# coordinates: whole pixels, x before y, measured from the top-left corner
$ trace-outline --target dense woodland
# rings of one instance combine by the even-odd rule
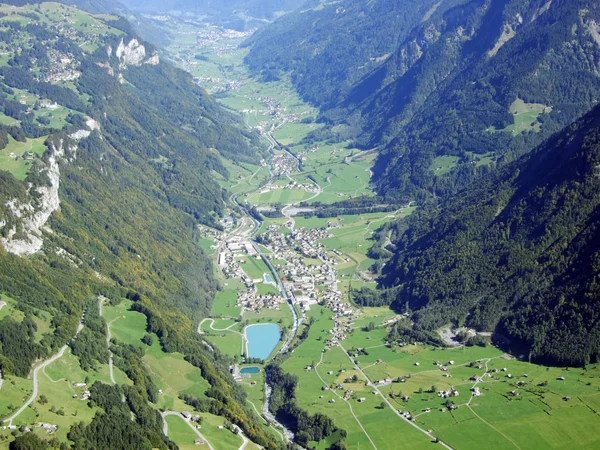
[[[410,217],[393,225],[394,256],[385,267],[382,282],[390,291],[384,293],[354,292],[356,300],[364,304],[391,304],[398,312],[412,312],[413,330],[433,330],[450,322],[458,326],[466,325],[482,331],[493,331],[508,339],[513,350],[526,352],[535,360],[558,364],[579,365],[598,360],[600,311],[598,285],[600,185],[600,108],[595,108],[592,112],[526,156],[442,203],[429,202]]]
[[[298,406],[296,400],[295,393],[298,381],[295,375],[285,373],[278,364],[272,363],[265,368],[272,389],[271,400],[269,407],[270,411],[295,434],[295,440],[298,444],[303,446],[307,445],[309,441],[320,441],[326,438],[338,430],[343,438],[347,433],[343,430],[339,430],[335,426],[333,420],[323,414],[317,413],[312,416]],[[336,443],[337,448],[344,448],[343,442]]]
[[[397,44],[437,2],[433,0],[404,1],[400,2],[389,0],[374,2],[366,2],[359,0],[346,0],[321,6],[322,1],[312,0],[307,2],[298,10],[281,18],[268,27],[252,35],[244,44],[251,49],[245,61],[252,71],[266,79],[277,77],[284,72],[290,72],[299,93],[307,100],[318,105],[334,104],[346,95],[351,86],[366,75],[392,52]]]
[[[419,8],[409,2],[358,2],[346,0],[307,12],[290,14],[247,40],[250,51],[246,61],[255,72],[267,70],[276,76],[279,70],[291,70],[293,81],[303,97],[321,107],[321,120],[330,130],[334,125],[339,138],[353,137],[357,146],[381,149],[375,169],[375,182],[380,194],[403,201],[422,201],[429,197],[452,194],[498,166],[514,160],[588,111],[600,99],[600,82],[596,76],[600,53],[594,34],[600,13],[597,3],[589,0],[557,0],[547,7],[544,1],[505,0],[494,2],[484,0],[444,1],[433,11],[430,4],[419,2]],[[552,107],[533,122],[530,130],[514,134],[501,131],[516,121],[508,109],[517,98],[529,103]],[[450,173],[436,174],[433,158],[450,155],[459,158]],[[480,157],[492,153],[491,160],[478,165]],[[306,36],[305,29],[315,31]]]
[[[156,333],[165,352],[181,351],[212,385],[207,395],[214,400],[218,412],[240,426],[252,440],[269,449],[279,448],[277,442],[251,419],[253,413],[247,409],[243,389],[235,384],[228,372],[229,359],[216,351],[207,351],[191,325],[208,312],[217,285],[209,259],[196,244],[198,222],[214,225],[223,208],[223,192],[211,175],[213,171],[227,177],[219,155],[250,161],[255,157],[256,139],[244,130],[238,119],[217,106],[185,73],[165,65],[125,67],[105,50],[133,37],[109,35],[101,37],[98,52],[90,54],[76,49],[61,37],[48,40],[43,48],[37,47],[40,72],[44,70],[45,56],[51,49],[67,52],[79,62],[82,74],[71,86],[57,86],[38,80],[21,60],[2,67],[2,103],[5,113],[20,120],[21,127],[2,127],[0,137],[6,144],[9,135],[20,141],[48,133],[46,147],[69,146],[78,150],[60,162],[60,210],[52,214],[44,238],[44,251],[30,258],[15,256],[0,248],[0,289],[24,315],[22,321],[6,317],[0,321],[0,368],[5,375],[27,376],[34,361],[54,354],[63,345],[68,343],[86,371],[107,360],[105,324],[98,312],[99,295],[115,303],[126,297],[134,301],[134,307],[148,317],[148,332]],[[162,433],[162,419],[153,404],[159,392],[143,365],[139,348],[112,344],[115,363],[135,383],[128,388],[94,384],[91,400],[102,409],[91,423],[75,426],[68,435],[75,448],[174,448]],[[10,201],[36,204],[36,192],[27,186],[46,186],[49,149],[43,157],[36,159],[23,183],[7,172],[0,172],[0,211],[3,237],[14,226],[18,237],[27,237],[18,219],[5,204]],[[13,89],[22,89],[72,109],[62,130],[23,127],[30,113],[7,100]],[[22,27],[9,23],[11,38],[34,45],[48,35],[43,25]],[[78,143],[67,136],[86,127],[88,117],[95,118],[100,127]],[[35,340],[35,315],[51,316],[50,332]],[[31,448],[33,438],[24,436],[13,443],[14,448]],[[73,341],[73,337],[85,310],[85,327]],[[109,23],[131,33],[130,28],[121,21]],[[128,83],[118,83],[117,74],[121,72]],[[52,441],[33,448],[54,447]]]

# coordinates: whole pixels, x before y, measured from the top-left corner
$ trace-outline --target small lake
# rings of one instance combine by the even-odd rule
[[[252,366],[254,367],[245,367],[240,370],[240,374],[256,374],[260,372],[260,368],[258,367]]]
[[[266,274],[265,272],[264,277],[265,283],[272,284],[273,284],[273,279],[270,274]]]
[[[247,326],[245,330],[245,333],[247,341],[247,356],[251,358],[258,358],[264,360],[266,360],[275,348],[281,337],[280,329],[278,325],[270,323],[258,324]]]

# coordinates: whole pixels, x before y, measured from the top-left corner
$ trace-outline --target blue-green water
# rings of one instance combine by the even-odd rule
[[[263,360],[267,359],[278,343],[281,337],[279,325],[269,323],[267,324],[257,324],[248,326],[245,330],[247,341],[247,349],[248,357],[254,358],[258,358]]]
[[[259,367],[245,367],[240,370],[241,375],[242,374],[256,374],[260,372],[260,371]]]

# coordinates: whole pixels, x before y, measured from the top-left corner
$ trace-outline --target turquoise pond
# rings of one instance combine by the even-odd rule
[[[260,372],[260,371],[259,367],[245,367],[240,370],[241,375],[242,374],[256,374]]]
[[[247,353],[248,357],[266,360],[275,348],[281,337],[279,325],[269,323],[267,324],[257,324],[246,327],[245,332],[247,343]]]

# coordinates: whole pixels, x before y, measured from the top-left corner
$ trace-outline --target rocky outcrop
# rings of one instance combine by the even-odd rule
[[[125,68],[129,66],[140,66],[143,64],[158,65],[160,61],[158,53],[155,51],[149,56],[145,46],[136,39],[134,37],[126,46],[122,38],[115,52],[116,57],[118,58],[122,68]]]
[[[96,130],[100,130],[100,126],[97,121],[87,116],[86,123],[85,121],[87,129],[82,129],[75,132],[69,135],[70,138],[76,141],[79,141],[86,138],[90,135],[92,131]]]
[[[59,161],[74,155],[77,147],[61,139],[56,145],[52,143],[49,144],[49,156],[44,171],[48,181],[48,185],[40,186],[29,186],[30,193],[37,199],[34,201],[23,203],[16,199],[10,200],[4,203],[12,217],[9,223],[19,223],[19,231],[15,224],[5,233],[5,237],[0,239],[0,243],[8,252],[18,255],[31,255],[40,251],[43,244],[43,236],[42,232],[51,214],[59,208],[60,202],[58,193],[60,181]],[[7,221],[3,220],[0,224],[2,228],[7,226]]]

